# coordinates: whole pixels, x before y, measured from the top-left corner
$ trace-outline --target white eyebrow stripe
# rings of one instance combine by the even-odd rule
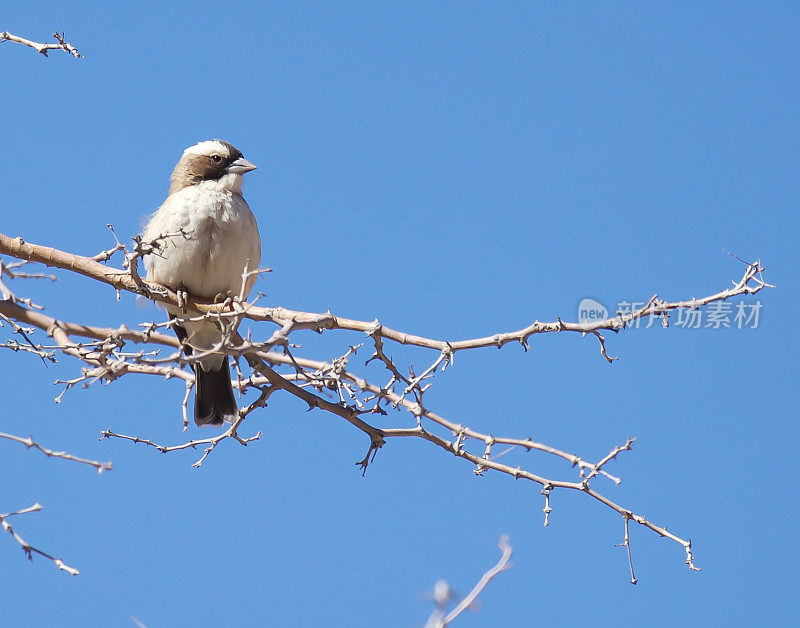
[[[219,153],[226,156],[228,155],[228,149],[221,142],[214,140],[210,140],[208,141],[203,141],[186,149],[183,154],[200,155],[208,156],[214,153]]]

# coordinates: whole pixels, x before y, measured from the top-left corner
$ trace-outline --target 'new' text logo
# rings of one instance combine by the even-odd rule
[[[605,306],[594,299],[589,298],[585,298],[580,301],[578,309],[578,320],[580,324],[594,323],[608,318],[608,312]]]

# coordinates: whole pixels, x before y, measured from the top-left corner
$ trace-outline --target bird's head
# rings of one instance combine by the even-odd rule
[[[204,182],[216,182],[219,188],[229,190],[240,194],[242,185],[242,174],[254,170],[256,166],[244,158],[239,150],[229,143],[222,140],[215,139],[201,142],[186,149],[174,170],[171,179],[170,195],[189,186],[200,184]]]

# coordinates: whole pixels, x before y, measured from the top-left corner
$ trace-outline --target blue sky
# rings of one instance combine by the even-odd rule
[[[371,320],[436,338],[463,339],[518,328],[533,320],[576,319],[579,300],[589,296],[612,308],[618,301],[699,297],[723,288],[744,269],[722,249],[763,262],[776,289],[759,295],[763,305],[758,329],[638,329],[607,339],[617,363],[606,365],[592,339],[563,334],[534,338],[528,355],[516,347],[461,354],[429,393],[430,408],[483,432],[532,438],[597,460],[630,435],[638,441],[608,469],[624,478],[619,487],[597,480],[608,496],[692,539],[701,573],[689,573],[680,547],[636,526],[631,530],[639,586],[629,585],[620,518],[580,494],[554,493],[550,527],[544,529],[540,488],[497,475],[473,476],[471,466],[419,440],[390,441],[363,479],[352,464],[367,448],[363,436],[343,422],[278,395],[245,425],[266,436],[246,449],[224,442],[198,471],[192,454],[170,454],[96,438],[104,427],[178,444],[182,385],[140,377],[71,392],[56,406],[53,381],[79,372],[68,359],[46,369],[36,357],[0,353],[3,386],[0,431],[33,435],[45,446],[115,463],[105,475],[0,441],[0,513],[42,502],[44,511],[17,519],[20,534],[82,570],[72,579],[41,559],[29,564],[11,538],[0,536],[1,603],[4,626],[132,626],[131,615],[150,627],[232,625],[422,626],[431,608],[423,595],[442,577],[463,594],[498,556],[497,538],[510,534],[514,567],[489,585],[480,612],[461,617],[457,626],[750,624],[782,622],[795,617],[797,492],[792,481],[797,437],[797,336],[787,323],[800,306],[796,287],[799,7],[794,3],[275,3],[44,3],[6,7],[0,28],[37,40],[60,28],[87,58],[53,54],[47,60],[16,44],[0,44],[4,154],[2,232],[87,255],[111,245],[106,222],[127,239],[166,196],[170,171],[185,146],[213,137],[227,138],[260,168],[246,178],[245,193],[261,227],[269,304]],[[65,320],[128,326],[163,316],[155,307],[63,272],[57,285],[16,285]],[[298,335],[302,354],[329,360],[361,340],[357,334]],[[572,480],[572,470],[536,455],[518,458],[534,470]],[[436,356],[396,349],[395,358],[420,365]],[[411,425],[397,413],[390,424]]]

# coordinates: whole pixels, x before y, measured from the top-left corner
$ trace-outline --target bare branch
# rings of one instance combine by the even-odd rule
[[[610,318],[588,323],[568,323],[559,318],[554,322],[535,322],[519,330],[459,341],[452,341],[431,339],[388,328],[375,321],[362,321],[335,316],[330,313],[313,313],[277,308],[262,307],[234,302],[232,311],[225,311],[228,304],[219,304],[189,297],[184,301],[174,292],[162,286],[132,276],[128,271],[111,268],[89,258],[26,242],[20,238],[12,238],[0,233],[0,254],[4,253],[20,259],[34,261],[71,271],[108,284],[119,290],[124,290],[148,297],[157,302],[184,307],[199,314],[212,314],[224,318],[241,317],[256,321],[270,321],[283,327],[288,324],[292,330],[308,329],[321,332],[327,329],[339,329],[361,332],[374,337],[381,337],[400,344],[435,349],[448,355],[462,350],[504,346],[509,343],[519,343],[526,348],[531,335],[566,331],[597,336],[605,359],[613,361],[605,352],[604,340],[597,331],[604,330],[619,331],[637,320],[652,316],[664,318],[672,311],[680,309],[695,309],[716,301],[722,301],[740,295],[752,295],[767,287],[775,287],[763,281],[760,276],[764,269],[759,260],[749,264],[741,278],[733,286],[702,298],[670,302],[659,300],[655,294],[643,308]]]
[[[471,452],[461,445],[464,437],[482,442],[490,449],[496,443],[510,444],[547,452],[570,461],[584,471],[603,473],[602,467],[623,451],[631,449],[633,439],[628,439],[625,444],[614,449],[597,464],[587,463],[574,454],[569,454],[527,439],[500,438],[478,432],[459,424],[455,423],[408,400],[400,400],[398,394],[384,390],[351,373],[344,373],[343,377],[354,382],[360,389],[382,394],[390,401],[396,400],[415,416],[429,419],[456,435],[456,439],[452,441],[432,433],[421,426],[414,428],[385,428],[380,430],[383,439],[410,437],[421,438],[454,455],[470,462],[482,471],[491,469],[519,479],[526,479],[541,485],[546,499],[545,513],[547,526],[550,509],[549,495],[556,487],[585,493],[621,515],[629,518],[662,536],[669,538],[682,546],[686,555],[686,563],[692,570],[699,571],[693,562],[691,541],[674,535],[664,527],[658,525],[607,498],[590,487],[590,479],[581,475],[579,482],[549,479],[521,468],[501,463],[487,456]],[[316,368],[318,372],[324,370],[325,364],[296,357],[297,364],[307,368]],[[269,353],[260,356],[274,363],[288,363],[289,359],[281,354]],[[305,372],[296,377],[311,379]],[[608,477],[618,485],[619,478]]]
[[[420,438],[469,463],[477,476],[492,471],[539,484],[544,501],[544,525],[549,525],[553,490],[563,489],[585,493],[622,517],[627,529],[631,520],[683,546],[688,566],[696,571],[690,542],[607,498],[590,484],[599,475],[619,484],[622,480],[605,469],[619,454],[632,448],[633,437],[613,448],[597,463],[526,437],[497,436],[478,431],[430,410],[424,399],[435,374],[449,368],[457,351],[502,346],[517,341],[525,350],[533,334],[568,331],[597,337],[603,358],[611,362],[600,330],[620,331],[639,319],[655,316],[666,323],[670,312],[681,308],[692,309],[741,295],[754,294],[771,285],[764,281],[760,262],[748,263],[742,277],[730,287],[702,298],[668,302],[653,295],[642,308],[590,323],[569,323],[560,318],[553,322],[535,322],[522,329],[479,338],[456,341],[430,339],[387,328],[376,321],[360,321],[332,315],[261,306],[232,297],[221,303],[199,300],[143,279],[136,269],[138,260],[145,254],[158,254],[161,239],[188,236],[182,232],[163,235],[149,242],[136,237],[130,250],[115,237],[115,246],[90,258],[0,235],[0,253],[74,272],[123,290],[181,308],[187,321],[211,320],[223,330],[221,343],[205,352],[184,356],[180,341],[159,331],[171,323],[142,323],[142,330],[131,330],[125,324],[115,329],[60,321],[34,309],[35,305],[4,288],[0,313],[16,333],[29,334],[39,328],[55,341],[55,345],[36,344],[25,334],[26,344],[6,344],[12,350],[23,348],[44,358],[55,350],[80,360],[85,366],[75,378],[57,382],[65,386],[57,401],[73,386],[113,381],[127,374],[147,374],[180,379],[187,385],[181,405],[182,426],[188,423],[187,406],[195,375],[186,368],[211,353],[223,353],[237,359],[233,386],[243,394],[251,388],[260,391],[256,401],[240,409],[238,419],[219,435],[174,445],[162,445],[146,438],[104,431],[101,438],[117,438],[143,444],[165,453],[202,447],[203,455],[192,465],[198,468],[221,442],[231,437],[244,446],[261,435],[242,438],[237,433],[249,413],[266,405],[267,397],[280,390],[301,399],[307,406],[340,417],[370,437],[366,455],[357,464],[364,474],[379,450],[390,438]],[[292,334],[303,331],[345,330],[364,333],[374,343],[374,353],[366,363],[376,360],[385,367],[389,381],[382,385],[368,381],[348,368],[348,362],[361,345],[350,346],[344,354],[330,361],[319,361],[293,355]],[[532,468],[509,460],[526,452],[540,452],[560,458],[576,469],[577,477],[545,478]],[[386,351],[387,342],[436,350],[438,355],[417,376],[412,365],[401,370]],[[278,327],[263,343],[233,332],[241,319],[271,323]],[[406,411],[413,419],[412,425],[379,426],[370,417],[387,415],[386,407]],[[103,265],[119,250],[124,254],[124,270]],[[247,376],[238,366],[238,357],[245,358],[252,372]],[[5,263],[6,274],[15,272],[21,262]],[[126,349],[128,343],[145,346],[137,350]]]
[[[451,623],[464,611],[475,606],[477,597],[495,576],[510,567],[509,562],[513,552],[506,534],[500,538],[499,545],[501,552],[501,556],[497,563],[483,574],[479,581],[473,588],[459,603],[455,608],[445,615],[445,610],[452,597],[452,593],[447,582],[442,580],[436,583],[434,597],[437,607],[426,624],[426,628],[443,628]]]
[[[550,493],[558,488],[584,492],[621,515],[679,543],[685,550],[689,566],[693,569],[691,543],[608,499],[590,487],[589,481],[600,473],[619,483],[619,479],[607,473],[603,467],[621,452],[631,448],[632,439],[613,450],[596,465],[580,457],[526,438],[497,437],[478,432],[429,410],[418,401],[408,399],[388,386],[380,387],[344,369],[340,361],[330,364],[254,348],[235,334],[228,352],[246,357],[254,371],[262,376],[250,378],[246,385],[269,385],[274,389],[284,390],[306,402],[310,408],[319,408],[343,418],[370,436],[370,444],[366,456],[358,463],[363,472],[386,439],[409,437],[421,438],[473,464],[477,473],[492,470],[540,484],[546,500],[545,511],[547,522],[550,512]],[[63,351],[99,368],[84,370],[84,375],[75,382],[101,378],[112,379],[127,373],[147,373],[181,377],[187,382],[193,380],[193,375],[177,368],[135,363],[108,353],[106,349],[94,345],[84,348],[71,341],[68,332],[99,339],[105,335],[105,344],[113,334],[117,343],[127,338],[135,342],[162,342],[172,347],[178,343],[175,339],[149,331],[135,332],[122,328],[115,330],[65,323],[6,301],[0,303],[0,311],[45,330],[56,340]],[[410,412],[417,420],[417,427],[377,428],[364,421],[359,415],[374,413],[375,409],[330,402],[302,387],[303,382],[322,389],[332,386],[351,385],[355,388]],[[490,456],[494,444],[503,444],[552,454],[579,468],[580,474],[578,481],[548,479],[520,467],[502,463]],[[116,437],[146,444],[166,453],[206,445],[206,449],[198,464],[223,440],[234,435],[233,427],[216,437],[189,441],[181,445],[164,446],[137,436],[124,436],[110,431],[104,432],[103,437]],[[420,422],[424,417],[456,436],[452,441],[428,430]],[[464,444],[468,441],[483,442],[483,455],[470,451]],[[266,364],[293,366],[294,374],[282,375]]]
[[[204,439],[192,440],[182,444],[173,446],[165,446],[155,443],[151,440],[114,433],[109,429],[102,431],[100,441],[109,438],[117,438],[147,445],[156,449],[162,453],[168,453],[190,448],[195,449],[199,446],[207,445],[202,456],[191,466],[199,468],[211,452],[225,439],[232,438],[245,447],[251,442],[259,440],[262,435],[260,431],[253,436],[243,438],[238,435],[238,430],[243,420],[254,410],[259,407],[265,407],[267,398],[277,389],[273,387],[262,388],[259,398],[253,403],[239,411],[239,418],[224,432],[218,435]],[[187,387],[187,394],[191,388]]]
[[[20,546],[25,553],[29,560],[33,560],[33,553],[37,554],[51,561],[60,569],[74,576],[79,575],[79,570],[65,564],[62,560],[32,546],[25,541],[12,527],[8,522],[7,519],[13,516],[25,514],[33,512],[38,512],[42,510],[42,506],[36,502],[33,506],[15,512],[4,514],[0,514],[0,526],[10,534]]]
[[[62,451],[55,451],[47,449],[35,442],[31,436],[24,438],[10,434],[0,432],[0,438],[10,440],[25,445],[28,449],[33,448],[39,450],[48,457],[58,458],[92,466],[96,469],[98,473],[112,469],[112,462],[102,462],[81,458]]]
[[[116,433],[109,429],[102,431],[100,440],[108,438],[117,438],[147,445],[156,449],[162,453],[168,453],[191,448],[195,449],[200,446],[208,445],[204,452],[203,456],[195,463],[192,466],[196,468],[200,467],[210,452],[223,440],[229,438],[233,438],[243,445],[245,445],[260,438],[263,433],[259,432],[253,436],[242,439],[235,434],[234,425],[238,430],[241,420],[224,432],[216,436],[203,439],[199,439],[191,440],[182,444],[170,446],[160,445],[148,439],[135,436],[130,436]]]
[[[32,48],[47,58],[49,50],[62,50],[79,59],[83,57],[74,46],[66,41],[64,31],[53,33],[56,43],[40,43],[23,38],[12,34],[7,31],[0,32],[0,42],[9,41],[27,46]]]
[[[630,540],[629,527],[630,517],[623,517],[624,523],[624,539],[622,543],[617,546],[626,548],[630,572],[631,578],[630,580],[631,584],[636,585],[638,581],[635,575],[632,557]]]

